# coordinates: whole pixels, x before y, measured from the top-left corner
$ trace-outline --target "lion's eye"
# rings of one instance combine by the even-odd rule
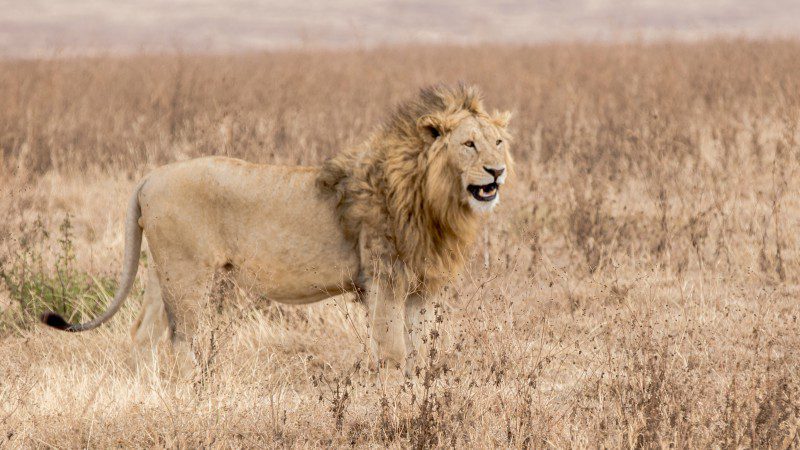
[[[462,145],[464,145],[471,148],[475,148],[475,146],[474,142],[470,140],[471,141],[467,141]]]
[[[501,143],[502,144],[503,141],[500,139],[499,138],[496,142],[496,144],[498,147]]]

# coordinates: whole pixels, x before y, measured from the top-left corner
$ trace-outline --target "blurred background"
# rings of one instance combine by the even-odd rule
[[[445,0],[433,2],[419,0],[387,1],[350,0],[335,2],[320,0],[223,1],[215,0],[1,0],[0,5],[0,56],[48,56],[56,54],[157,51],[223,52],[294,47],[313,47],[372,46],[396,43],[537,43],[557,41],[682,40],[723,36],[748,37],[792,37],[800,34],[800,2],[793,0],[705,0],[687,1],[653,0],[636,1],[630,0],[510,0],[495,2]]]

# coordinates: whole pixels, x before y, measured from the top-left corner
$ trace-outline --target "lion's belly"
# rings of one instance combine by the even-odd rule
[[[245,267],[236,277],[241,286],[258,293],[265,298],[283,303],[298,304],[315,302],[353,290],[354,284],[345,271],[331,270],[321,270],[312,266],[302,267],[296,265],[292,266],[273,267],[269,270],[255,273]]]
[[[241,253],[242,259],[237,262],[237,280],[243,286],[272,300],[287,303],[307,303],[321,300],[353,290],[358,273],[358,262],[354,251],[336,242],[318,242],[314,237],[314,232],[320,232],[319,228],[288,230],[278,239],[262,239],[259,251]],[[286,234],[296,234],[294,239],[287,238]]]
[[[165,167],[145,184],[140,195],[144,227],[150,243],[172,253],[189,255],[199,264],[216,267],[232,266],[238,285],[254,294],[285,303],[307,303],[354,290],[359,268],[359,262],[355,244],[346,240],[336,216],[334,199],[322,198],[315,185],[317,169],[256,165],[223,158],[202,158]]]

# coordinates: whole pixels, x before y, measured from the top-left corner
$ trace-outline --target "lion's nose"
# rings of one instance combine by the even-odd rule
[[[484,170],[490,174],[496,179],[497,179],[504,173],[505,167],[502,167],[496,168],[484,166]]]

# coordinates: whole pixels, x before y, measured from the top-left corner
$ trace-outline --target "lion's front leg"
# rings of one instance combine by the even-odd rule
[[[404,306],[406,295],[396,291],[389,286],[387,282],[379,280],[374,280],[369,283],[367,290],[367,305],[369,310],[370,338],[371,355],[373,364],[378,367],[388,366],[399,368],[406,356],[406,349],[404,335]]]
[[[405,304],[406,332],[408,354],[406,362],[406,376],[412,375],[415,369],[424,367],[430,361],[438,358],[444,342],[442,332],[439,326],[442,318],[442,304],[438,302],[438,297],[430,298],[422,294],[416,293],[409,296]]]
[[[405,366],[405,372],[406,376],[411,376],[416,369],[423,366],[427,353],[425,344],[428,340],[429,336],[428,334],[432,324],[432,309],[428,307],[425,297],[416,293],[409,296],[406,301],[405,308],[405,333],[407,352]]]

